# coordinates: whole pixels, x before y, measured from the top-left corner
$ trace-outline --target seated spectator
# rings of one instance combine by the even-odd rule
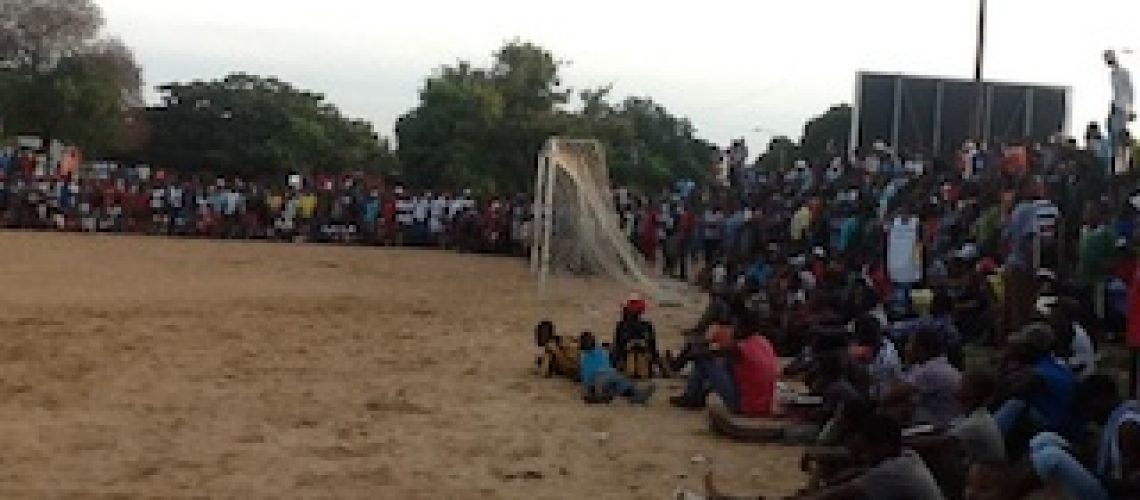
[[[655,368],[659,375],[664,375],[666,370],[658,351],[655,332],[652,324],[642,319],[647,307],[647,301],[637,295],[629,299],[623,307],[621,320],[616,324],[612,349],[613,365],[626,375],[638,379],[652,378]]]
[[[962,337],[954,322],[954,303],[947,292],[940,290],[934,294],[931,304],[930,313],[917,318],[896,323],[891,328],[891,336],[895,341],[905,343],[908,338],[921,329],[933,330],[938,337],[941,344],[941,351],[955,367],[961,368],[963,363],[962,346]]]
[[[894,419],[880,415],[867,417],[856,430],[849,445],[852,456],[867,468],[854,469],[844,477],[837,477],[835,482],[820,489],[795,497],[802,500],[845,499],[864,498],[874,500],[940,500],[944,497],[928,468],[916,452],[903,447],[901,427]],[[737,498],[720,494],[710,478],[707,482],[711,498]]]
[[[547,377],[561,376],[578,381],[579,373],[580,347],[572,340],[557,336],[554,323],[548,320],[544,320],[535,327],[535,342],[540,351],[536,359],[536,367],[540,375]]]
[[[812,393],[822,396],[822,406],[807,415],[809,422],[820,426],[817,433],[809,437],[808,441],[822,445],[834,445],[840,441],[842,428],[841,424],[847,417],[847,413],[852,405],[865,405],[867,401],[866,394],[858,389],[851,380],[849,368],[844,357],[826,354],[819,357],[809,387]]]
[[[715,392],[732,414],[753,417],[766,417],[772,414],[776,382],[779,375],[778,361],[771,343],[760,332],[759,313],[738,308],[736,315],[736,324],[731,330],[722,325],[713,328],[709,341],[713,348],[692,356],[693,367],[683,394],[670,400],[673,405],[684,408],[701,408],[705,406],[708,392]]]
[[[947,496],[956,497],[965,489],[981,494],[988,492],[1001,483],[994,484],[993,480],[1006,472],[1007,458],[1003,436],[987,406],[993,397],[996,381],[991,373],[980,371],[971,371],[964,374],[957,396],[960,403],[968,412],[966,416],[953,422],[951,426],[945,433],[908,439],[907,444],[922,453],[931,467],[944,491],[954,493]]]
[[[1058,360],[1074,374],[1078,380],[1085,380],[1096,372],[1097,357],[1093,342],[1087,330],[1077,319],[1080,305],[1073,299],[1066,297],[1057,300],[1056,304],[1049,308],[1048,315],[1049,323],[1057,334],[1054,348],[1054,352]]]
[[[878,400],[892,387],[898,383],[902,376],[902,364],[899,354],[893,342],[883,334],[882,325],[879,319],[868,313],[856,319],[854,326],[854,337],[858,349],[857,354],[864,359],[859,360],[866,364],[869,379],[869,395],[872,400]]]
[[[892,410],[899,420],[919,424],[928,424],[944,428],[962,413],[956,396],[962,375],[949,361],[943,351],[944,340],[940,331],[933,329],[921,329],[910,336],[906,349],[906,355],[912,366],[904,375],[901,383],[890,390],[883,400],[883,405]]]
[[[1003,382],[998,400],[1003,401],[994,415],[1003,433],[1008,439],[1019,423],[1027,425],[1030,432],[1047,431],[1065,434],[1072,430],[1072,415],[1076,381],[1072,373],[1052,356],[1051,351],[1054,341],[1053,330],[1047,325],[1036,323],[1023,328],[1009,337],[1006,350],[1007,366],[1004,370],[1009,374]]]
[[[728,350],[739,399],[739,414],[749,417],[766,417],[772,414],[774,407],[774,394],[780,371],[779,363],[773,347],[769,340],[762,334],[759,313],[751,311],[742,311],[736,326],[735,342],[723,348]]]
[[[1019,498],[1040,486],[1043,481],[1060,484],[1068,498],[1091,500],[1135,498],[1140,497],[1140,403],[1134,400],[1122,401],[1116,384],[1109,376],[1093,375],[1080,386],[1079,404],[1098,423],[1103,425],[1095,457],[1083,461],[1079,459],[1074,447],[1062,437],[1054,433],[1042,433],[1031,441],[1028,468],[1012,480],[1005,498]]]
[[[579,372],[584,391],[584,400],[588,403],[607,403],[617,396],[626,397],[631,403],[640,404],[646,404],[655,392],[655,386],[650,384],[642,388],[637,387],[626,377],[615,370],[610,363],[610,355],[604,347],[597,345],[595,337],[589,332],[584,332],[580,337],[579,344],[581,351],[580,367]]]

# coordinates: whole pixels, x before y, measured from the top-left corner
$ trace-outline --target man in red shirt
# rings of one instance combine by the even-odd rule
[[[724,328],[711,328],[709,342],[717,345],[716,355],[697,356],[693,360],[694,365],[684,394],[669,400],[675,406],[692,409],[705,407],[707,392],[715,392],[731,413],[748,417],[767,417],[772,415],[774,396],[779,373],[779,363],[771,343],[760,332],[760,315],[756,312],[739,308],[736,312],[736,321],[731,340]],[[715,357],[726,357],[730,362],[725,364]],[[727,373],[729,365],[732,371]]]
[[[383,241],[385,246],[391,246],[395,244],[399,228],[397,224],[397,202],[398,196],[394,191],[388,190],[383,197],[381,212],[383,233],[384,236]]]
[[[737,386],[740,414],[749,417],[766,417],[772,415],[774,396],[780,371],[778,358],[770,341],[760,333],[759,315],[750,311],[741,315],[737,325],[736,340],[732,347],[733,366],[733,378]]]

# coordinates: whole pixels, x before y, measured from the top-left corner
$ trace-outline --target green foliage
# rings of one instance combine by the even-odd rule
[[[164,167],[186,170],[205,168],[211,171],[252,177],[283,174],[292,171],[331,171],[362,170],[383,173],[394,169],[394,158],[386,142],[378,137],[368,123],[346,118],[320,94],[299,90],[280,80],[244,74],[234,74],[220,80],[167,84],[159,88],[163,95],[163,105],[148,110],[147,115],[151,137],[144,156],[148,161]]]
[[[803,137],[801,141],[801,152],[803,158],[817,164],[829,162],[835,155],[841,155],[846,152],[850,138],[850,131],[852,115],[852,108],[846,104],[840,104],[831,107],[823,114],[812,119],[805,125]]]
[[[848,104],[839,104],[831,107],[824,113],[812,119],[805,125],[802,139],[798,144],[786,136],[777,136],[771,140],[765,152],[758,160],[757,165],[762,171],[782,171],[791,168],[796,160],[807,160],[813,164],[825,164],[838,155],[843,155],[847,150],[849,141],[852,110]]]
[[[79,145],[90,153],[98,153],[116,149],[123,136],[129,107],[139,102],[141,78],[131,52],[117,40],[96,38],[103,21],[98,7],[90,0],[14,0],[0,3],[0,112],[7,134],[38,135],[48,140],[58,139]]]
[[[760,156],[757,164],[759,169],[763,171],[773,172],[784,171],[791,168],[793,162],[800,157],[799,147],[789,138],[785,136],[776,136],[769,143],[765,153]]]
[[[550,53],[532,44],[513,41],[497,52],[491,69],[476,68],[466,62],[443,68],[423,85],[418,106],[400,119],[396,128],[399,140],[403,179],[413,185],[458,187],[469,186],[484,192],[515,192],[527,190],[532,182],[539,150],[551,135],[599,139],[607,146],[609,166],[617,182],[657,188],[681,177],[703,180],[713,146],[697,139],[691,123],[672,116],[661,106],[646,98],[629,98],[615,106],[609,102],[610,87],[579,91],[580,111],[566,110],[572,92],[562,88],[559,72],[561,64]]]

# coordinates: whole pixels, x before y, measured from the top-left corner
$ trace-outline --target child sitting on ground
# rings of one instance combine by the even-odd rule
[[[612,352],[613,364],[624,374],[635,379],[652,379],[655,373],[663,378],[668,373],[658,350],[655,332],[652,324],[642,318],[648,306],[646,300],[635,295],[623,305],[621,320],[616,324]]]
[[[549,378],[556,376],[565,377],[577,381],[579,376],[578,369],[580,352],[578,346],[574,344],[574,339],[561,338],[555,334],[555,325],[550,321],[546,320],[539,323],[535,329],[535,343],[540,350],[535,363],[539,375]]]
[[[638,388],[625,376],[615,370],[611,365],[609,352],[603,347],[598,345],[593,334],[585,331],[580,337],[579,344],[581,351],[580,367],[579,371],[584,391],[584,399],[588,404],[609,403],[616,396],[624,397],[634,404],[646,404],[650,399],[656,388],[653,384],[649,384],[642,388]]]

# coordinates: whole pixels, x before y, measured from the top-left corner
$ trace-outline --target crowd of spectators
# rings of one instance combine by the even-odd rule
[[[664,373],[688,379],[683,392],[669,399],[679,409],[708,409],[711,430],[737,440],[806,444],[804,464],[812,479],[802,498],[1017,498],[1051,483],[1071,498],[1133,498],[1140,494],[1140,406],[1121,392],[1122,366],[1105,367],[1103,353],[1140,334],[1140,292],[1135,253],[1140,241],[1140,194],[1134,173],[1114,167],[1091,127],[1084,148],[1071,141],[1011,143],[991,148],[964,147],[954,161],[931,161],[894,152],[883,144],[853,159],[814,165],[801,162],[786,171],[762,173],[726,189],[641,198],[618,192],[618,206],[629,238],[661,274],[693,279],[709,292],[709,308],[676,352],[649,356],[664,359]],[[718,491],[711,477],[707,489],[715,498],[736,498]],[[617,377],[632,395],[648,390]]]
[[[91,164],[67,173],[44,174],[43,159],[31,154],[14,155],[0,163],[0,186],[0,227],[92,233],[123,233],[208,238],[456,248],[465,251],[510,254],[523,254],[528,245],[530,201],[526,196],[477,198],[469,191],[445,192],[413,191],[361,175],[313,176],[292,175],[274,182],[252,181],[238,178],[186,176],[142,166],[130,167],[104,163]]]

